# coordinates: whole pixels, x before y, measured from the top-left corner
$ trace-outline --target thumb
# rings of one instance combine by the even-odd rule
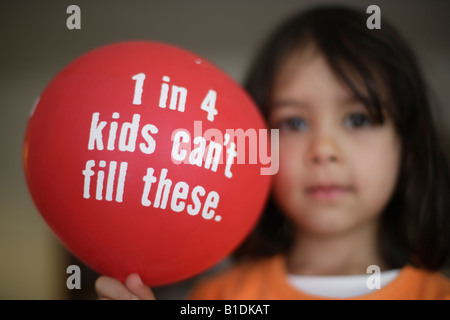
[[[135,273],[131,274],[126,278],[125,283],[126,287],[136,296],[140,299],[143,300],[156,300],[156,299],[152,290],[147,286],[143,283],[139,275]]]

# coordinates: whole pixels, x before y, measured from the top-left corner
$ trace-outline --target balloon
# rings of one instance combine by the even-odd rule
[[[265,122],[253,102],[239,85],[222,71],[200,56],[172,45],[149,41],[125,41],[99,47],[77,58],[56,75],[43,91],[28,121],[23,150],[25,175],[30,194],[41,216],[66,247],[77,257],[97,272],[124,280],[129,273],[139,273],[146,285],[155,286],[177,282],[203,272],[227,256],[241,243],[257,222],[267,199],[272,174],[264,174],[262,169],[270,167],[267,160],[269,140]]]

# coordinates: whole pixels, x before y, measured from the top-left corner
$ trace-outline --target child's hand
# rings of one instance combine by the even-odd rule
[[[155,300],[155,297],[152,291],[149,287],[142,283],[141,279],[138,274],[130,274],[123,283],[116,279],[108,276],[101,276],[96,280],[95,284],[95,288],[100,300]]]

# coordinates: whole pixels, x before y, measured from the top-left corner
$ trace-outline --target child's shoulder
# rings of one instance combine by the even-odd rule
[[[417,276],[421,279],[423,286],[423,291],[424,295],[428,295],[432,299],[441,299],[450,300],[450,278],[442,273],[438,271],[429,271],[421,269],[415,269]]]
[[[371,295],[371,298],[376,299],[398,299],[421,300],[450,300],[450,279],[440,272],[436,271],[432,271],[407,265],[403,267],[397,278],[375,294]]]
[[[190,299],[241,299],[247,299],[260,290],[262,284],[270,282],[271,278],[283,273],[282,266],[282,256],[275,256],[273,257],[244,261],[233,263],[226,269],[217,274],[212,275],[200,280],[193,289]]]

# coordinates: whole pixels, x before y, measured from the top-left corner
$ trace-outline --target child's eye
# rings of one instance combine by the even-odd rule
[[[368,115],[360,113],[355,113],[348,115],[344,120],[344,126],[350,129],[367,127],[372,125],[372,121],[370,117]]]
[[[308,126],[307,122],[303,119],[299,117],[292,117],[281,120],[278,124],[277,127],[278,128],[283,132],[298,131],[305,131],[308,127]]]

